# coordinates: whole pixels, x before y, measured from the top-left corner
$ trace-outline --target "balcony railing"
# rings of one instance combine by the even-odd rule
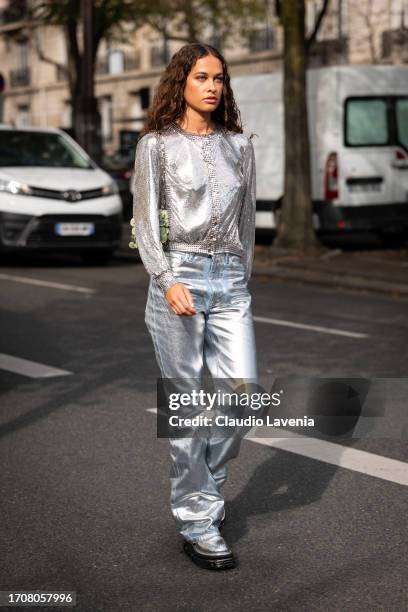
[[[408,62],[408,29],[398,28],[400,29],[388,30],[382,32],[382,55],[383,59],[391,58],[397,56],[404,62]]]
[[[165,47],[160,45],[161,46],[152,46],[150,49],[150,65],[153,67],[161,66],[166,64],[168,60],[167,55],[168,57]]]
[[[19,69],[10,71],[10,86],[13,88],[30,86],[31,82],[31,74],[29,68],[23,68]]]
[[[321,66],[347,63],[348,53],[348,38],[343,36],[344,37],[329,39],[315,40],[310,49],[309,59],[308,62],[310,67],[315,66]]]
[[[108,74],[109,72],[108,57],[103,57],[105,58],[101,58],[96,61],[95,70],[95,74]]]
[[[26,2],[23,2],[20,0],[19,6],[12,7],[12,3],[8,8],[0,8],[0,25],[5,25],[18,22],[24,19],[27,15],[27,11]]]
[[[56,78],[58,82],[63,82],[68,80],[68,76],[66,72],[61,66],[57,65],[56,68]]]
[[[124,67],[125,71],[135,70],[140,69],[141,65],[141,60],[140,53],[137,53],[133,55],[129,55],[125,54],[124,59]]]
[[[256,29],[250,32],[248,40],[248,47],[251,52],[255,52],[264,51],[275,48],[276,44],[275,32],[270,28],[265,27],[265,28]]]
[[[136,53],[131,55],[122,53],[123,68],[123,72],[139,69],[141,67],[141,63],[140,54]],[[108,54],[106,56],[98,59],[96,63],[95,73],[100,75],[111,74],[116,74],[119,72],[110,70],[110,59]]]

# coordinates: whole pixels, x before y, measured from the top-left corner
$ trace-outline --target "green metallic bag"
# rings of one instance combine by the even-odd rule
[[[160,152],[160,156],[161,160],[160,165],[160,193],[161,205],[159,209],[159,217],[160,239],[161,243],[166,244],[169,238],[169,218],[168,211],[165,206],[166,201],[165,192],[165,153],[164,142],[161,134],[159,134]],[[129,243],[129,247],[133,249],[138,248],[136,235],[135,220],[133,217],[130,221],[131,231],[131,240]]]

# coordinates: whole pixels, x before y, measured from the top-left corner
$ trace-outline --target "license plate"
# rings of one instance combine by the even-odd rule
[[[55,224],[55,234],[62,236],[87,236],[92,235],[95,231],[95,227],[94,223],[78,222],[62,222]]]
[[[368,183],[366,184],[358,184],[352,185],[354,184],[348,185],[348,187],[349,191],[354,193],[369,192],[381,192],[383,186],[379,183]]]

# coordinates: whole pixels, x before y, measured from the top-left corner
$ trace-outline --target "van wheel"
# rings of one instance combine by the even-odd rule
[[[81,253],[81,256],[84,262],[89,265],[104,265],[108,264],[113,255],[113,250],[109,249],[107,250],[93,251],[89,251]]]

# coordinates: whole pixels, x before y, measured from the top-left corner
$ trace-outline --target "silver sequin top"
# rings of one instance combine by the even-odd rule
[[[184,130],[175,122],[162,131],[163,137],[165,164],[164,187],[169,220],[169,242],[164,246],[160,241],[158,209],[160,205],[160,166],[161,160],[158,133],[148,132],[137,143],[135,158],[133,213],[135,224],[135,233],[142,261],[148,273],[156,279],[163,292],[178,281],[173,275],[164,251],[169,249],[209,254],[228,252],[242,256],[247,282],[251,275],[254,250],[256,199],[255,155],[251,139],[243,134],[229,131],[217,123],[215,131],[205,135],[193,134]]]

